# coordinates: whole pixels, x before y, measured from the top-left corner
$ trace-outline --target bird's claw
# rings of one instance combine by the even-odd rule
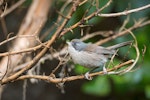
[[[103,72],[104,74],[108,74],[107,70],[104,66],[103,68]]]
[[[90,80],[94,79],[90,76],[89,77],[89,72],[86,72],[84,76],[85,78],[85,79]]]

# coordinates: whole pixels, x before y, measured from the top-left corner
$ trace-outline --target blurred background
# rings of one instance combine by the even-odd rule
[[[146,52],[143,59],[141,55],[135,69],[131,72],[121,75],[110,75],[98,76],[94,77],[92,81],[84,80],[86,79],[66,82],[64,87],[65,93],[61,93],[61,91],[56,84],[50,83],[40,80],[36,83],[32,84],[29,80],[21,81],[14,82],[9,84],[6,84],[1,94],[1,100],[22,100],[24,91],[26,91],[26,100],[63,100],[70,100],[70,99],[74,100],[78,99],[79,100],[101,100],[99,99],[108,100],[149,100],[150,98],[150,54],[150,25],[146,25],[135,30],[133,32],[137,39],[140,52],[142,53],[142,49],[146,46]],[[64,36],[59,39],[53,44],[53,48],[59,51],[63,47],[66,45],[66,41],[75,38],[80,38],[84,36],[86,32],[92,33],[98,31],[112,31],[117,32],[123,24],[126,19],[129,18],[129,22],[127,23],[126,28],[133,26],[134,22],[138,21],[139,19],[146,18],[146,20],[150,20],[150,8],[144,10],[124,16],[112,17],[104,18],[106,17],[94,17],[87,22],[89,26],[84,28],[78,27],[74,29],[73,28],[73,32],[67,32]],[[0,33],[0,42],[4,41],[7,37],[9,33],[13,32],[14,37],[17,33],[23,20],[27,13],[29,8],[32,3],[32,0],[27,0],[13,11],[3,18],[1,18]],[[48,31],[55,23],[58,17],[58,12],[67,0],[53,0],[50,9],[48,13],[48,18],[45,24],[40,33],[39,37],[41,37],[47,32],[48,34],[44,37],[42,41],[44,42],[50,39],[53,34],[57,29],[56,27],[52,30]],[[150,0],[113,0],[109,7],[103,10],[102,13],[114,13],[136,8],[149,4],[150,4]],[[73,15],[70,21],[65,27],[69,27],[77,22],[82,18],[85,11],[89,8],[89,14],[95,11],[96,7],[91,5],[92,0],[87,0],[87,2],[80,6]],[[59,62],[59,60],[55,59],[51,61],[47,60],[41,64],[41,69],[40,74],[44,73],[47,74],[51,72],[55,68]],[[104,46],[107,46],[122,42],[124,41],[133,40],[130,35],[126,35],[109,42],[105,43]],[[84,73],[88,69],[84,69],[82,66],[76,65],[71,73],[68,74],[75,75]],[[14,5],[19,0],[5,0],[2,6],[1,4],[1,9],[4,9],[6,4],[8,8]],[[124,55],[129,48],[126,48],[119,51],[119,56],[116,62],[121,62],[120,60]],[[8,42],[7,44],[0,46],[0,53],[6,52],[11,43]],[[102,36],[98,36],[85,41],[88,42],[95,42],[106,37]],[[95,0],[99,5],[101,7],[106,4],[109,0]],[[135,51],[131,49],[126,59],[134,58],[135,54]],[[67,13],[70,5],[65,8],[64,13],[65,14]],[[27,83],[26,90],[23,85]],[[59,24],[54,26],[59,27]],[[81,34],[83,30],[83,35]],[[57,73],[59,73],[60,69]]]

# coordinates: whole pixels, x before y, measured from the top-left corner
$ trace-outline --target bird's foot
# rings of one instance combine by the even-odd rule
[[[94,79],[90,76],[89,77],[89,72],[86,72],[84,76],[85,78],[85,79],[90,80]]]
[[[104,65],[103,69],[103,73],[106,74],[108,74],[107,70]]]

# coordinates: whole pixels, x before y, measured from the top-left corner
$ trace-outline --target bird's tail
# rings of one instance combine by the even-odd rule
[[[130,45],[134,42],[132,41],[128,41],[126,42],[121,43],[111,46],[107,47],[107,49],[113,49],[114,50],[119,48],[122,47],[129,45]]]

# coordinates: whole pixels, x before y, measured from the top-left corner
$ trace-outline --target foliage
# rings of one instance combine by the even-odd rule
[[[110,76],[99,76],[92,81],[86,82],[83,86],[82,90],[86,93],[93,95],[101,96],[105,96],[110,95],[113,91],[114,93],[115,94],[127,94],[134,93],[135,95],[139,93],[144,92],[144,93],[146,97],[142,97],[149,99],[150,97],[150,86],[149,73],[150,67],[149,61],[150,47],[150,43],[149,39],[150,35],[149,33],[150,29],[150,26],[146,26],[146,27],[139,29],[135,31],[134,32],[136,36],[138,41],[138,45],[141,51],[141,58],[137,66],[137,68],[130,73],[124,74],[126,75]],[[121,2],[114,0],[113,5],[112,4],[110,8],[113,8],[114,6],[113,12],[116,12],[126,10],[129,6],[129,10],[130,8],[134,8],[150,3],[148,0],[141,1],[133,0],[129,0],[128,2],[125,0]],[[136,20],[140,18],[146,17],[147,18],[150,13],[150,9],[147,9],[147,10],[136,13],[134,13],[128,16],[131,16],[128,25],[132,25],[133,23],[132,19]],[[94,18],[89,22],[93,24],[99,23],[104,20],[103,19],[99,20]],[[116,43],[120,41],[126,41],[128,40],[127,36],[114,40],[117,41]],[[76,70],[79,75],[79,72],[77,71],[80,71],[80,73],[84,73],[82,68],[78,66],[77,65]],[[144,60],[142,57],[142,49],[144,48],[145,45],[147,47],[146,52],[143,56],[144,56]],[[126,18],[126,16],[122,16],[124,17],[119,17],[119,19],[122,23]],[[131,57],[136,54],[131,50],[129,56]],[[104,12],[109,12],[113,9],[109,9]],[[111,86],[113,82],[113,89]],[[103,3],[103,1],[100,1],[100,3]],[[110,90],[110,88],[115,90]],[[111,84],[110,82],[109,80],[111,80]],[[76,13],[81,13],[79,12],[78,12]],[[134,97],[132,98],[137,98],[135,97]],[[86,6],[87,8],[87,3]]]

